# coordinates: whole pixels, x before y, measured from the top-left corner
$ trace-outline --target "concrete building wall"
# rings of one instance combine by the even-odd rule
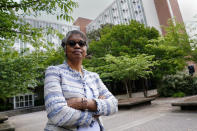
[[[145,14],[147,23],[147,25],[151,27],[155,27],[160,33],[161,34],[162,32],[159,21],[156,8],[155,5],[154,0],[142,0]]]
[[[154,0],[115,0],[112,4],[107,7],[101,14],[86,27],[88,31],[99,28],[101,24],[110,23],[117,25],[115,24],[126,24],[132,19],[144,24],[147,26],[154,27],[161,33],[159,34],[163,33],[160,26],[160,21],[158,15],[158,11],[156,8]],[[162,10],[165,10],[167,7],[168,9],[168,4],[166,2],[166,7]],[[169,14],[165,20],[169,18],[170,16]]]
[[[146,25],[146,26],[155,27],[161,34],[165,35],[165,32],[162,26],[168,26],[168,20],[175,17],[178,22],[182,23],[183,21],[179,7],[177,0],[115,0],[112,4],[107,7],[97,18],[88,24],[86,28],[88,32],[89,31],[94,30],[100,28],[101,23],[102,24],[109,23],[116,25],[117,24],[126,24],[131,20],[135,20]]]
[[[100,28],[100,25],[103,24],[110,23],[115,25],[118,24],[128,24],[130,20],[135,20],[146,25],[147,25],[146,17],[145,17],[142,0],[115,0],[112,4],[107,7],[103,12],[101,12],[99,16],[94,20],[86,27],[87,31],[95,30],[96,29]]]
[[[24,18],[24,20],[25,22],[30,24],[33,28],[49,28],[49,27],[54,29],[55,30],[59,31],[61,34],[66,35],[67,32],[71,30],[79,30],[79,27],[78,26],[74,26],[60,23],[47,21],[42,20],[33,18]],[[30,52],[34,50],[34,49],[29,43],[25,43],[23,42],[19,39],[15,41],[14,47],[17,51],[22,52],[25,48],[29,48]],[[61,45],[61,41],[57,36],[51,35],[47,35],[46,38],[46,40],[51,42],[54,43],[55,46],[53,47],[55,48],[59,47]]]

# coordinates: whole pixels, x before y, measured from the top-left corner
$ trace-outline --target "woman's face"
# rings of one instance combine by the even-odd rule
[[[71,61],[75,61],[77,60],[79,61],[83,59],[84,58],[85,58],[87,52],[87,48],[86,44],[84,45],[81,43],[85,42],[83,38],[79,35],[81,34],[75,34],[71,35],[67,42],[65,52],[67,56],[67,59]],[[69,44],[70,43],[72,44]]]

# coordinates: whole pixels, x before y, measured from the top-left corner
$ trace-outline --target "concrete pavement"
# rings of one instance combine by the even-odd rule
[[[131,109],[121,110],[116,114],[111,116],[103,117],[102,117],[104,124],[105,129],[108,131],[197,131],[197,111],[180,111],[179,107],[172,107],[170,103],[178,101],[183,98],[160,98],[154,101],[153,101],[151,105],[132,108]],[[43,131],[43,129],[45,125],[47,120],[46,113],[45,111],[40,111],[42,112],[38,112],[21,115],[15,116],[9,118],[9,121],[15,124],[16,130],[17,131]]]
[[[40,111],[38,112],[30,113],[22,115],[12,116],[14,117],[9,117],[9,118],[8,122],[9,121],[15,125],[15,131],[43,131],[44,128],[47,121],[47,119],[46,112],[44,111]]]
[[[171,103],[180,100],[180,98],[167,98],[162,99],[158,99],[154,101],[151,102],[153,103],[149,106],[145,106],[133,108],[129,110],[120,110],[118,114],[114,115],[115,116],[103,117],[103,118],[105,122],[104,124],[107,131],[197,131],[197,111],[180,111],[179,107],[173,107],[172,108]]]

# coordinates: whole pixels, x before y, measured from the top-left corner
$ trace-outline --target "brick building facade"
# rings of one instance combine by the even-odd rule
[[[78,18],[77,19],[73,24],[73,25],[78,26],[79,26],[81,31],[85,33],[86,33],[86,27],[92,20],[85,18],[80,17]]]

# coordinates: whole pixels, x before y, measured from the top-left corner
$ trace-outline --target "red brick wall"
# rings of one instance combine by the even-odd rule
[[[167,26],[167,22],[170,17],[171,19],[171,16],[167,1],[168,0],[154,0],[155,5],[158,17],[160,24],[161,25],[163,26]],[[162,27],[162,33],[164,36],[165,33],[164,29]]]
[[[75,25],[80,27],[80,31],[84,32],[86,35],[86,27],[92,20],[80,17],[78,18],[77,19],[73,24],[74,25]]]
[[[177,0],[169,0],[172,8],[173,13],[176,18],[176,21],[180,23],[183,23],[183,20],[180,10]]]
[[[182,23],[183,23],[183,19],[180,11],[179,5],[177,1],[178,0],[169,0],[170,2],[169,1],[170,5],[170,6],[169,8],[167,0],[154,0],[155,5],[159,20],[160,24],[160,25],[165,26],[167,26],[167,23],[168,19],[172,18],[171,14],[170,13],[170,9],[171,7],[174,16],[172,17],[176,17],[177,22]],[[165,33],[164,29],[162,29],[162,34],[165,35],[166,31]]]

